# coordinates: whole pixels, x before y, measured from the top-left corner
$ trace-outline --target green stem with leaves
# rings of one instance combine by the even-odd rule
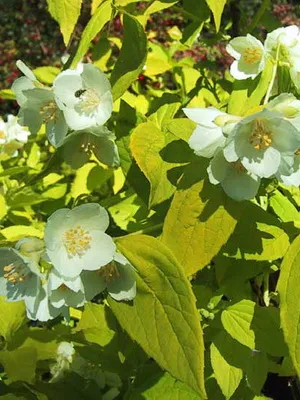
[[[276,52],[276,56],[273,68],[271,80],[269,85],[267,91],[264,101],[264,105],[268,103],[270,97],[274,84],[276,78],[278,65],[279,61],[280,45],[281,44],[278,44]]]

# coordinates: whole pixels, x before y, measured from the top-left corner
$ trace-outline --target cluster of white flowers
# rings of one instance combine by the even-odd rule
[[[264,68],[267,59],[271,58],[274,63],[288,67],[290,72],[290,76],[297,89],[300,89],[300,30],[296,25],[279,28],[267,34],[264,44],[250,34],[232,39],[226,47],[227,51],[236,60],[232,63],[230,71],[233,77],[239,80],[250,78],[254,79]]]
[[[116,247],[111,237],[105,233],[109,223],[109,217],[105,209],[95,203],[88,203],[74,208],[71,210],[66,208],[57,210],[48,219],[45,229],[44,240],[33,238],[26,238],[19,241],[14,248],[0,248],[0,295],[5,295],[8,301],[25,301],[27,316],[34,320],[46,321],[60,315],[68,317],[70,307],[79,307],[106,289],[115,300],[132,300],[136,293],[136,285],[134,268],[124,256],[117,252]]]
[[[238,201],[252,198],[257,194],[260,184],[261,178],[276,178],[288,186],[300,186],[300,102],[291,94],[283,93],[253,114],[245,117],[230,115],[214,108],[187,108],[183,110],[188,118],[198,123],[189,140],[189,145],[197,155],[212,159],[208,168],[209,181],[213,184],[221,184],[227,195]]]
[[[291,78],[296,88],[300,90],[300,30],[296,25],[283,28],[279,28],[268,34],[264,44],[249,34],[244,37],[238,37],[231,40],[227,46],[227,50],[235,59],[230,70],[233,77],[240,80],[255,77],[264,70],[267,60],[272,60],[273,70],[270,83],[264,100],[264,104],[253,110],[248,110],[246,117],[230,115],[213,107],[205,108],[187,108],[183,110],[189,119],[193,120],[197,125],[189,140],[189,145],[197,155],[212,159],[207,170],[210,182],[215,185],[220,183],[227,195],[238,201],[251,199],[257,194],[262,178],[276,178],[286,186],[300,186],[300,102],[293,94],[283,93],[278,95],[269,102],[269,98],[276,79],[278,66],[284,66],[289,68]]]
[[[68,148],[74,146],[79,148],[71,149],[77,153],[81,152],[88,156],[94,154],[97,158],[111,166],[119,164],[119,158],[117,148],[114,142],[115,135],[103,126],[111,116],[113,103],[110,84],[105,74],[95,66],[91,64],[79,63],[76,69],[69,69],[62,72],[56,77],[51,88],[40,83],[34,74],[20,59],[16,64],[24,75],[13,83],[12,89],[15,93],[17,101],[20,107],[19,116],[20,123],[28,128],[32,134],[36,134],[44,123],[46,130],[46,134],[51,144],[56,147],[63,146],[68,139]],[[92,140],[78,142],[78,133],[83,138],[92,131]]]
[[[18,118],[12,115],[8,115],[6,123],[1,117],[0,120],[0,161],[13,157],[16,157],[18,154],[18,150],[23,147],[23,145],[27,142],[30,132],[22,127],[22,126],[18,124]]]

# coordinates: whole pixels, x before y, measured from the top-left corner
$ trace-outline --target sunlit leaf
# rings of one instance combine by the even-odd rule
[[[76,24],[81,10],[81,6],[82,0],[47,0],[49,11],[54,19],[59,23],[60,29],[62,33],[65,45],[67,46]]]
[[[120,251],[126,256],[136,269],[137,273],[137,297],[130,303],[109,300],[112,309],[121,325],[133,339],[139,343],[149,356],[153,358],[162,368],[166,370],[176,378],[185,383],[205,397],[205,393],[203,377],[204,358],[204,346],[199,317],[195,304],[195,299],[188,281],[185,277],[182,269],[170,251],[156,239],[142,235],[118,239],[117,244]]]

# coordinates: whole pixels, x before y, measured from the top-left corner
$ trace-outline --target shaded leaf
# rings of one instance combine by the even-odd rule
[[[114,100],[118,99],[138,77],[144,66],[147,54],[147,38],[143,28],[136,18],[125,12],[123,17],[124,31],[124,36],[121,51],[113,70],[111,76],[112,92]]]
[[[134,340],[138,342],[150,357],[154,358],[157,363],[176,378],[185,383],[205,397],[205,393],[203,377],[204,359],[204,347],[202,333],[198,313],[195,306],[195,299],[188,281],[185,277],[182,269],[170,251],[156,239],[142,235],[136,235],[118,239],[117,244],[120,251],[126,256],[136,269],[137,275],[137,295],[132,303],[117,302],[109,298],[109,303],[112,309],[121,325]]]
[[[96,36],[103,28],[106,23],[111,19],[112,15],[112,11],[111,0],[107,0],[102,3],[96,10],[86,26],[82,34],[80,42],[75,56],[73,60],[71,65],[74,69],[77,64],[86,53],[88,50],[91,42]]]

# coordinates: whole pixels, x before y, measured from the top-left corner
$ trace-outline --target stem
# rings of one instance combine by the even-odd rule
[[[267,308],[270,304],[269,289],[269,275],[270,275],[269,271],[268,271],[264,273],[263,282],[263,286],[264,290],[263,295],[263,299],[266,306]]]
[[[278,44],[276,52],[275,65],[274,63],[273,70],[271,80],[269,85],[267,91],[264,101],[264,105],[268,103],[269,98],[271,94],[272,88],[273,88],[277,72],[278,65],[279,61],[279,58],[280,44]]]

